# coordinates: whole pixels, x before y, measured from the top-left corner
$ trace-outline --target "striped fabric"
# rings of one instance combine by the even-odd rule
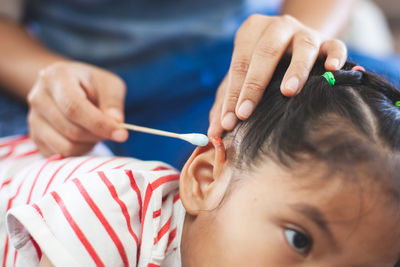
[[[172,267],[181,266],[179,249],[181,234],[185,212],[178,194],[179,173],[164,163],[152,161],[141,161],[134,158],[91,156],[67,158],[63,159],[57,156],[42,158],[31,140],[23,136],[0,140],[0,228],[0,267],[17,266],[37,266],[42,254],[46,254],[55,266],[139,266],[143,267],[158,266]]]

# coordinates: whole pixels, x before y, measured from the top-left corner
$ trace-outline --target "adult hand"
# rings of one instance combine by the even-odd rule
[[[124,82],[117,76],[105,70],[86,64],[74,62],[60,62],[51,65],[41,71],[37,80],[28,96],[28,101],[30,108],[28,116],[30,135],[37,145],[40,151],[46,156],[57,154],[64,156],[78,155],[87,152],[100,140],[111,139],[115,141],[122,142],[127,139],[128,133],[118,125],[124,120],[123,111],[123,106],[126,88]]]
[[[227,75],[218,89],[215,102],[210,112],[210,127],[208,131],[209,136],[220,136],[224,130],[232,130],[235,126],[238,119],[245,120],[250,116],[261,98],[282,56],[290,49],[292,56],[291,62],[282,80],[281,89],[282,94],[289,97],[298,93],[304,85],[313,66],[318,56],[326,56],[325,69],[332,71],[340,69],[345,63],[347,56],[347,49],[343,42],[335,39],[327,39],[316,31],[303,25],[293,17],[286,15],[274,17],[263,15],[252,15],[240,27],[236,34],[233,53],[230,68]]]

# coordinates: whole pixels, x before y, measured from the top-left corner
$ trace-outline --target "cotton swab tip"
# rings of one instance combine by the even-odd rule
[[[142,132],[146,133],[175,138],[178,138],[184,140],[193,144],[193,145],[200,146],[206,146],[209,142],[209,140],[207,136],[203,134],[194,133],[188,134],[180,134],[154,129],[133,124],[121,123],[121,127],[134,131]]]
[[[209,138],[205,135],[203,134],[194,133],[190,134],[182,134],[181,133],[180,138],[193,144],[193,145],[200,146],[206,146],[209,142]]]

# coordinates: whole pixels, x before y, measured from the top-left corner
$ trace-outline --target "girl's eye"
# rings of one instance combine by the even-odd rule
[[[310,251],[312,244],[312,240],[305,234],[295,230],[291,229],[286,229],[284,230],[285,236],[286,238],[291,247],[297,252],[306,255]]]

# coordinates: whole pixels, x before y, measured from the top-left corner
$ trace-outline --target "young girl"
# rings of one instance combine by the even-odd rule
[[[244,266],[395,266],[400,257],[399,205],[400,201],[400,160],[398,153],[400,146],[400,92],[377,77],[347,63],[343,70],[324,74],[323,64],[318,61],[301,94],[289,99],[280,95],[279,86],[288,63],[284,61],[277,70],[259,105],[251,117],[221,139],[214,137],[208,146],[196,148],[180,174],[165,164],[124,158],[108,158],[94,157],[37,159],[38,155],[29,155],[24,147],[33,145],[25,140],[10,140],[8,146],[14,148],[1,165],[0,213],[7,214],[7,235],[2,221],[0,225],[1,258],[3,266],[167,266],[201,267]]]

